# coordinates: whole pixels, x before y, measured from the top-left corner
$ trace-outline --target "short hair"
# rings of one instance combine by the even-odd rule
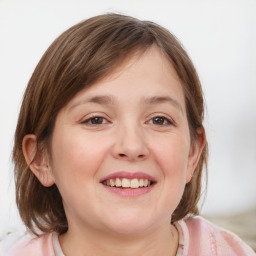
[[[22,150],[22,142],[25,134],[35,134],[39,143],[43,143],[50,151],[50,144],[56,118],[60,110],[81,90],[92,85],[106,76],[133,53],[137,51],[145,51],[152,46],[156,45],[176,70],[181,82],[185,98],[186,112],[190,133],[191,141],[197,137],[197,128],[203,128],[204,104],[201,86],[197,73],[192,62],[180,43],[168,30],[155,23],[148,21],[142,21],[132,17],[119,14],[110,13],[93,17],[75,25],[60,35],[47,50],[36,67],[25,91],[16,129],[13,155],[16,189],[16,200],[20,215],[26,227],[36,234],[38,230],[42,232],[57,232],[61,234],[67,232],[68,226],[61,196],[55,184],[50,187],[44,187],[32,172],[26,162]],[[186,184],[182,199],[172,215],[172,222],[178,221],[189,214],[195,215],[199,213],[197,205],[201,195],[201,182],[203,166],[207,164],[207,143],[204,148],[193,176],[190,182]]]

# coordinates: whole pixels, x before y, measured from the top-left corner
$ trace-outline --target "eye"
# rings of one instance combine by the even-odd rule
[[[94,116],[96,117],[92,117],[85,120],[81,122],[81,124],[94,125],[99,125],[106,124],[108,122],[105,118],[98,116]]]
[[[173,122],[169,119],[165,117],[161,116],[157,116],[153,118],[148,122],[151,124],[162,126],[171,125],[173,125]]]

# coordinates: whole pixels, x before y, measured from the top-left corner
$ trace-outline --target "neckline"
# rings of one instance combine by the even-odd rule
[[[59,241],[59,234],[55,232],[52,235],[53,251],[54,249],[55,256],[65,256],[61,248]]]
[[[178,231],[178,239],[179,237],[178,244],[178,249],[176,255],[176,256],[180,256],[184,255],[185,249],[185,244],[186,228],[184,231],[184,226],[185,224],[183,220],[179,220],[181,221],[178,221],[173,224]],[[65,256],[61,248],[59,241],[59,234],[55,232],[53,232],[52,235],[52,240],[53,248],[55,255],[56,256]]]

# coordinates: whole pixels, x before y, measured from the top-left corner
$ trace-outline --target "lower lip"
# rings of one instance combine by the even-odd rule
[[[102,184],[107,190],[111,192],[119,195],[123,197],[136,197],[147,193],[151,191],[153,188],[155,184],[153,184],[148,187],[136,188],[137,189],[128,188],[124,188],[112,187]]]

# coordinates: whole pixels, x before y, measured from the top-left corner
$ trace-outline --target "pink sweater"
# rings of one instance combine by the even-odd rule
[[[201,217],[194,217],[179,221],[175,225],[179,232],[179,248],[176,256],[256,256],[255,252],[234,234],[226,230],[217,227]],[[56,233],[42,235],[38,238],[23,238],[5,255],[12,256],[64,256],[63,252],[62,252],[58,241],[58,237]]]

